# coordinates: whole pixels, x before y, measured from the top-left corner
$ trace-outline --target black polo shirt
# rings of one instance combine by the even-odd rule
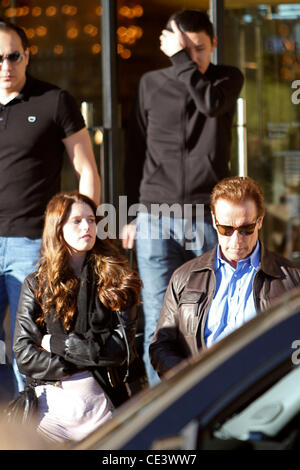
[[[0,104],[0,236],[18,236],[36,238],[41,236],[43,225],[44,212],[47,204],[53,195],[60,191],[60,178],[63,161],[64,147],[62,139],[69,136],[83,128],[85,124],[76,101],[68,92],[48,83],[27,76],[26,83],[20,94],[4,106]]]

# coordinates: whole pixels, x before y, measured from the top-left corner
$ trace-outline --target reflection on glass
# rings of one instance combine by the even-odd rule
[[[225,16],[225,62],[239,66],[245,75],[245,83],[242,94],[247,104],[248,173],[252,177],[258,180],[263,188],[267,204],[267,213],[264,228],[264,237],[268,246],[292,259],[300,260],[300,132],[300,106],[294,103],[292,99],[293,90],[292,84],[300,75],[300,3],[296,4],[281,3],[274,6],[259,4],[255,7],[247,7],[247,1],[244,8],[238,9],[227,8]],[[234,158],[232,164],[232,171],[237,172],[237,164]]]

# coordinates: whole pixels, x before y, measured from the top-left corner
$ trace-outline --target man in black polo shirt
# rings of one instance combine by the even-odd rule
[[[4,345],[3,323],[7,306],[10,308],[12,333],[14,329],[15,317],[21,285],[26,275],[34,270],[40,250],[44,211],[48,202],[53,195],[60,191],[60,177],[65,149],[79,179],[79,190],[93,199],[98,205],[100,196],[100,183],[89,134],[74,98],[67,92],[53,85],[31,78],[26,72],[29,59],[28,41],[24,32],[21,28],[0,19],[0,400],[8,399],[12,390],[12,383],[9,377]],[[23,381],[13,360],[14,371],[19,390],[23,388]]]

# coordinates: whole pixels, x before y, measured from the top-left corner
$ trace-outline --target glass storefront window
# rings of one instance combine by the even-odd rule
[[[71,4],[66,4],[57,0],[48,1],[36,0],[0,0],[0,16],[16,23],[24,28],[29,39],[31,47],[30,73],[37,76],[41,79],[52,82],[63,88],[67,88],[80,101],[87,101],[96,102],[101,100],[101,66],[100,21],[101,9],[99,0],[89,0],[84,4],[78,0],[72,0]],[[99,113],[95,119],[100,120],[101,117]],[[96,108],[101,111],[101,106]]]
[[[297,79],[300,75],[300,4],[277,3],[273,5],[258,4],[253,7],[250,2],[245,2],[245,8],[239,9],[227,8],[225,14],[225,62],[232,63],[240,67],[245,76],[245,83],[242,94],[246,102],[247,114],[248,174],[259,181],[263,188],[267,204],[267,212],[264,227],[264,238],[268,246],[290,258],[300,260],[300,115],[300,107],[297,96]],[[236,161],[233,157],[232,165],[233,171],[237,171]]]

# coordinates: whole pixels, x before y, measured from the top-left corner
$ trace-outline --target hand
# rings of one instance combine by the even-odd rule
[[[65,348],[66,356],[83,359],[84,360],[88,360],[90,357],[89,345],[87,340],[83,339],[82,339],[75,333],[70,333],[67,338],[65,342]]]
[[[134,246],[134,242],[136,235],[136,225],[132,224],[128,224],[123,227],[121,237],[122,241],[122,245],[124,249],[132,249]]]
[[[161,43],[160,48],[168,57],[170,57],[186,47],[187,45],[187,40],[186,36],[178,27],[174,19],[171,23],[173,33],[167,30],[163,30],[160,39]]]
[[[119,311],[119,314],[125,325],[123,326],[126,326],[126,323],[135,322],[137,319],[137,310],[136,305],[125,310]]]

